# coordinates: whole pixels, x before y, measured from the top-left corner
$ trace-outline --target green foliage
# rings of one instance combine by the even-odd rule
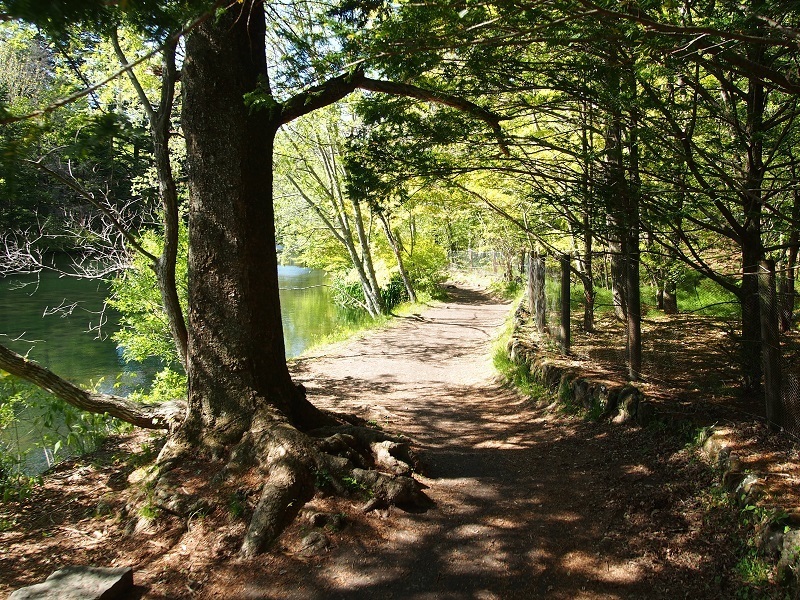
[[[496,280],[491,283],[489,289],[494,293],[507,300],[513,300],[519,298],[524,289],[524,284],[518,279],[514,279],[510,281],[503,279],[498,281]]]
[[[438,285],[446,278],[446,270],[449,264],[449,260],[446,250],[430,238],[426,237],[417,240],[411,252],[404,258],[405,268],[416,290],[431,292],[437,289]]]
[[[381,288],[381,294],[385,307],[390,311],[400,304],[402,302],[408,300],[408,295],[405,286],[399,273],[394,273],[387,284]]]
[[[273,97],[269,89],[269,85],[265,77],[260,76],[256,89],[244,95],[244,102],[251,112],[255,112],[265,110],[267,111],[280,110],[281,106]]]
[[[130,361],[143,361],[155,356],[168,365],[178,364],[177,353],[163,306],[155,273],[148,259],[140,255],[136,255],[130,268],[119,274],[111,283],[111,294],[107,303],[120,312],[120,329],[113,337],[123,350],[123,358]],[[187,270],[188,236],[185,224],[180,227],[179,252],[176,269],[176,277],[179,294],[184,312],[187,308]],[[140,237],[140,242],[144,248],[155,255],[159,255],[163,241],[158,232],[146,231]]]
[[[333,482],[333,480],[330,474],[327,470],[323,469],[319,469],[314,471],[314,476],[315,488],[321,490],[325,490],[330,488]]]
[[[362,286],[359,282],[346,277],[337,277],[331,287],[331,292],[334,302],[342,308],[352,311],[363,311],[366,303]],[[385,286],[381,287],[380,292],[387,310],[391,311],[402,302],[408,300],[406,289],[398,273],[394,273]]]
[[[43,467],[49,467],[69,455],[86,453],[96,448],[106,436],[119,430],[121,423],[107,416],[81,411],[33,385],[0,371],[0,493],[5,497],[26,495],[38,479],[31,473],[37,470],[31,467],[31,459],[39,452],[43,459],[37,463]]]
[[[186,397],[188,392],[188,382],[186,374],[182,371],[177,371],[170,367],[166,367],[154,375],[148,391],[139,390],[132,392],[129,396],[129,400],[147,403],[159,403]]]
[[[154,521],[159,517],[160,513],[160,508],[150,501],[148,501],[141,505],[138,510],[139,515],[143,518],[149,521]]]
[[[331,289],[332,298],[337,305],[343,308],[351,310],[363,310],[365,306],[365,302],[364,293],[361,284],[357,281],[348,280],[343,277],[334,279]]]

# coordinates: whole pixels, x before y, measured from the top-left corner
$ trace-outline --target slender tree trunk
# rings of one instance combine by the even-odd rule
[[[608,248],[610,255],[610,268],[612,295],[615,313],[618,319],[626,321],[628,314],[628,299],[626,295],[626,274],[628,247],[627,198],[628,194],[623,152],[622,125],[622,117],[620,109],[616,104],[621,92],[619,67],[610,69],[609,80],[609,92],[615,100],[609,113],[605,131],[605,161],[606,217],[608,229]]]
[[[671,315],[678,314],[677,291],[677,287],[674,281],[668,279],[664,281],[662,289],[660,290],[661,298],[661,308],[665,314]]]
[[[787,333],[792,327],[794,315],[796,270],[798,251],[800,244],[800,231],[797,226],[800,221],[800,192],[794,191],[793,200],[791,231],[789,239],[789,246],[781,280],[780,297],[780,332]],[[792,165],[793,176],[796,180],[796,166]]]
[[[162,253],[153,266],[158,283],[162,301],[179,360],[186,368],[188,336],[185,318],[179,298],[176,279],[176,269],[179,239],[179,218],[178,195],[170,157],[169,142],[171,135],[171,117],[174,101],[175,85],[177,80],[176,57],[176,43],[170,40],[163,49],[161,93],[158,108],[154,110],[142,86],[132,70],[127,71],[128,76],[148,117],[159,189],[159,195],[162,203],[164,232]],[[129,63],[118,40],[116,30],[112,30],[112,42],[119,61],[124,65]]]
[[[361,248],[361,252],[364,263],[367,279],[375,306],[377,310],[378,314],[386,314],[387,312],[377,279],[373,261],[370,242],[364,226],[363,215],[358,201],[351,198],[351,203],[353,207],[356,230]]]
[[[764,378],[764,393],[766,405],[766,417],[771,427],[776,430],[784,425],[783,410],[781,395],[781,355],[775,275],[775,265],[773,260],[762,260],[759,265],[758,283],[761,318],[761,338],[763,343],[762,356],[762,366]]]
[[[417,303],[417,298],[416,293],[405,269],[400,246],[391,229],[389,219],[384,213],[379,213],[378,216],[381,223],[388,242],[392,250],[398,265],[398,270],[406,290],[410,302]]]
[[[761,361],[761,330],[758,291],[758,273],[759,263],[763,256],[760,237],[752,237],[748,235],[742,241],[742,250],[743,277],[739,294],[742,316],[742,337],[740,350],[741,364],[745,388],[749,390],[758,389],[762,374]]]
[[[641,255],[640,244],[640,205],[641,183],[639,168],[638,124],[637,83],[633,70],[635,66],[631,66],[626,75],[629,97],[631,101],[628,135],[629,177],[625,198],[625,212],[627,259],[626,282],[627,332],[629,368],[629,380],[636,381],[640,379],[642,367],[641,297],[640,274]]]
[[[594,162],[591,155],[594,151],[593,134],[593,114],[588,104],[584,103],[581,111],[582,133],[583,170],[581,187],[582,199],[582,211],[581,234],[583,245],[580,260],[582,264],[581,280],[584,290],[584,306],[583,323],[584,331],[592,333],[595,329],[595,316],[594,312],[596,293],[594,287],[594,272],[593,249],[594,233],[591,219],[594,208],[593,198]]]

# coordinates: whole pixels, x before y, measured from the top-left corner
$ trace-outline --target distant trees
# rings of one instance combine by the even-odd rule
[[[587,288],[585,324],[590,329],[595,252],[609,262],[617,315],[626,321],[630,377],[640,374],[639,294],[642,253],[650,276],[655,278],[662,307],[674,313],[678,281],[687,266],[736,295],[742,308],[740,365],[744,386],[755,389],[760,377],[760,335],[755,270],[760,259],[770,255],[787,266],[783,286],[791,297],[796,259],[797,221],[793,219],[796,158],[792,148],[797,130],[797,85],[791,73],[796,47],[798,13],[784,2],[761,2],[745,7],[726,2],[678,7],[661,3],[634,11],[613,2],[551,2],[457,8],[446,5],[404,5],[385,17],[385,35],[395,47],[418,52],[416,61],[400,61],[385,52],[377,58],[387,69],[433,79],[480,99],[505,117],[511,156],[501,156],[463,129],[448,128],[447,115],[420,112],[407,105],[402,116],[390,106],[364,105],[365,121],[389,136],[405,118],[414,125],[413,160],[417,172],[436,178],[489,170],[530,204],[529,214],[552,214],[543,231],[508,213],[536,248],[547,249],[549,235],[571,236],[582,250],[574,269]],[[411,163],[402,152],[375,154],[375,168],[390,174]],[[409,36],[409,27],[424,20],[432,34],[423,41]],[[416,152],[435,141],[443,152]]]

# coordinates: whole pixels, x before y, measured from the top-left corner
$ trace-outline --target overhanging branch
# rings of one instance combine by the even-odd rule
[[[448,106],[471,115],[487,123],[497,138],[501,151],[506,156],[510,155],[500,123],[502,117],[468,100],[449,94],[425,89],[409,84],[367,78],[361,69],[349,73],[338,76],[293,96],[282,105],[280,124],[285,124],[299,117],[339,101],[357,89],[413,98],[427,102]]]
[[[15,376],[20,377],[48,391],[78,409],[99,414],[107,414],[139,427],[150,429],[171,429],[174,424],[182,419],[185,408],[184,404],[176,401],[158,405],[145,405],[132,402],[122,397],[108,394],[88,392],[59,377],[49,370],[1,345],[0,346],[0,368]]]

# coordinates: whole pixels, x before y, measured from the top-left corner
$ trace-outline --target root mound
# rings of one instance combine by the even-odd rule
[[[138,498],[176,517],[189,518],[217,511],[226,511],[247,523],[239,549],[241,556],[250,557],[266,549],[295,518],[306,503],[317,494],[340,496],[360,501],[364,512],[394,506],[413,512],[424,511],[432,505],[412,473],[421,471],[421,464],[408,441],[351,419],[304,433],[284,421],[254,419],[252,426],[232,448],[225,459],[215,459],[184,447],[181,452],[163,453],[144,487],[148,491]]]

